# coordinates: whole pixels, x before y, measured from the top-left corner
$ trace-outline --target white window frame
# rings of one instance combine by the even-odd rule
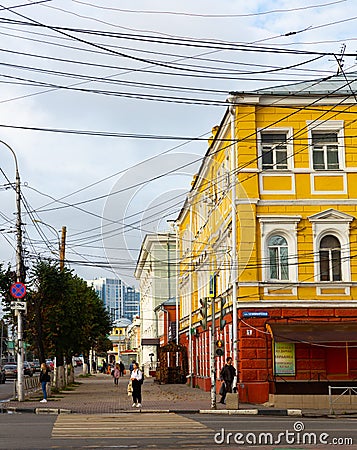
[[[273,281],[288,281],[290,277],[289,250],[289,246],[287,241],[285,237],[279,234],[271,234],[267,241],[268,253],[269,261],[266,263],[269,264],[269,279]],[[272,269],[271,258],[271,251],[272,247],[277,250],[276,259],[277,259],[276,264],[276,271],[277,277],[272,279],[271,273]],[[282,251],[283,247],[287,249],[287,263],[286,261],[288,271],[288,275],[287,279],[282,278],[282,272],[283,274],[282,268],[284,263],[283,258]],[[272,246],[270,243],[271,239],[277,237],[284,239],[286,245],[276,245]]]
[[[262,240],[261,244],[262,276],[262,281],[281,284],[286,283],[297,282],[298,278],[298,262],[297,239],[297,224],[301,221],[301,216],[285,216],[278,215],[274,216],[258,216],[259,221],[260,223]],[[281,236],[286,239],[288,246],[288,267],[289,273],[288,280],[270,279],[270,272],[269,241],[271,237],[277,235]]]
[[[331,235],[326,235],[322,238],[320,239],[319,248],[319,275],[320,281],[328,281],[341,282],[342,280],[341,249],[341,244],[338,238],[334,235],[329,234]],[[329,279],[327,280],[321,280],[321,252],[327,252],[328,254],[328,275]],[[334,280],[334,275],[333,254],[333,250],[338,250],[339,251],[339,260],[340,272],[341,280]],[[329,236],[333,237],[338,241],[339,245],[338,249],[337,248],[333,249],[329,247],[321,247],[321,243],[323,238]]]
[[[310,167],[315,173],[340,171],[345,169],[345,155],[344,132],[344,121],[340,120],[331,120],[327,121],[307,121],[308,134],[309,150]],[[338,158],[339,165],[338,169],[329,169],[325,167],[324,169],[314,169],[313,156],[314,149],[312,136],[314,132],[320,133],[337,132]],[[324,151],[324,160],[326,166],[327,164],[327,151]]]
[[[342,282],[351,282],[350,257],[350,224],[354,219],[354,217],[332,209],[307,217],[312,224],[313,235],[314,269],[315,281],[321,283],[331,283],[338,284]],[[320,257],[319,255],[321,239],[328,235],[334,236],[339,240],[341,247],[341,281],[320,281]]]
[[[258,159],[259,163],[258,165],[260,169],[264,171],[277,172],[292,170],[294,166],[293,155],[293,127],[286,127],[282,128],[278,126],[277,128],[259,129],[257,130],[258,136]],[[278,133],[286,133],[287,161],[287,168],[282,169],[274,167],[273,168],[265,169],[263,167],[263,154],[262,135],[265,134],[269,134],[269,133],[273,134]],[[276,160],[275,156],[275,152],[273,152],[274,158]]]

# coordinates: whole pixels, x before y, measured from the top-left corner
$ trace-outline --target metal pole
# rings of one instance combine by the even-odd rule
[[[13,149],[6,143],[0,140],[0,142],[10,150],[14,158],[15,163],[16,175],[15,179],[16,179],[15,189],[16,195],[16,207],[17,211],[16,230],[17,241],[16,250],[16,278],[18,282],[22,282],[23,275],[22,272],[22,237],[21,204],[21,187],[17,158]],[[16,310],[15,314],[17,314],[17,383],[18,401],[24,401],[24,391],[23,380],[24,376],[23,369],[23,339],[22,318],[22,314],[20,310]]]
[[[193,285],[194,287],[193,278],[193,271],[191,271],[190,278],[190,299],[189,304],[190,308],[189,315],[189,332],[188,336],[189,352],[189,367],[190,383],[190,387],[193,387],[193,356],[192,351],[193,353],[192,336],[192,317],[193,307],[192,303],[193,299]],[[193,215],[192,200],[191,195],[189,199],[190,203],[190,257],[193,262],[193,235],[194,237],[193,230]]]
[[[216,380],[215,357],[215,296],[211,300],[211,315],[212,319],[211,324],[211,335],[210,358],[210,362],[211,382],[211,409],[216,409]]]
[[[176,344],[179,345],[179,244],[178,233],[179,231],[177,222],[175,222],[175,226],[176,254],[176,279],[175,294],[176,300],[175,304],[176,314]],[[177,360],[178,360],[178,353],[177,352],[176,359]],[[178,361],[177,362],[176,360],[176,365],[178,365]]]
[[[231,117],[231,129],[232,151],[231,160],[232,158],[231,167],[231,179],[232,187],[231,191],[232,211],[232,315],[233,359],[233,364],[237,371],[237,381],[238,379],[238,321],[237,298],[237,274],[238,270],[237,249],[237,222],[236,217],[237,213],[236,208],[236,152],[235,129],[235,108],[233,104],[230,109]]]
[[[0,364],[2,364],[3,356],[3,336],[4,326],[4,322],[2,318],[1,323],[1,339],[0,356]]]

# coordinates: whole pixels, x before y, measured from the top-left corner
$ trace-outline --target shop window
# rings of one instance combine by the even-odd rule
[[[326,348],[326,371],[327,375],[347,375],[347,348],[341,343],[335,343],[336,347],[331,346]]]

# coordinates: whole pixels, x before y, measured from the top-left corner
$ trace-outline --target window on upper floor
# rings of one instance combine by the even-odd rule
[[[265,132],[260,132],[262,167],[263,170],[277,170],[288,169],[288,139],[287,132]]]
[[[339,152],[338,131],[328,131],[324,132],[318,131],[312,131],[311,136],[312,141],[313,163],[313,168],[316,170],[338,170],[340,167],[339,156]]]
[[[269,276],[271,280],[289,280],[288,254],[288,246],[287,242],[285,238],[279,235],[274,235],[269,238],[268,244],[269,258]]]
[[[261,247],[262,275],[262,281],[267,282],[279,282],[292,281],[294,282],[298,280],[298,266],[297,233],[297,226],[301,219],[301,216],[289,215],[260,215],[259,219],[261,235]]]
[[[320,272],[320,281],[342,281],[341,268],[341,247],[340,242],[335,236],[331,235],[327,235],[322,238],[320,244],[319,252]]]
[[[280,128],[263,129],[257,130],[258,156],[259,167],[263,170],[275,171],[288,170],[292,169],[294,165],[293,150],[293,128],[289,127]]]
[[[336,120],[329,120],[325,121],[307,121],[309,145],[310,149],[310,167],[317,171],[329,171],[340,170],[345,167],[344,140],[344,121]]]

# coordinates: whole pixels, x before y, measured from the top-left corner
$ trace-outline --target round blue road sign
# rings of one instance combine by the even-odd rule
[[[10,293],[12,297],[19,299],[23,298],[26,294],[26,287],[23,283],[19,282],[15,282],[17,283],[13,283],[10,288]]]

